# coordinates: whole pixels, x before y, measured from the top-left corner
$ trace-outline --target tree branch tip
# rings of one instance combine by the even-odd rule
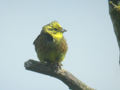
[[[24,67],[27,68],[31,67],[32,63],[32,60],[30,59],[24,63]]]

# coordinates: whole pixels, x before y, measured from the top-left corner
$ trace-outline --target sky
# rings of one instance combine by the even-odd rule
[[[63,68],[69,71],[74,75],[80,80],[89,86],[98,90],[120,90],[120,67],[118,63],[119,59],[119,50],[116,38],[114,32],[111,20],[109,14],[108,4],[107,0],[0,0],[0,90],[69,90],[68,88],[64,83],[57,79],[49,76],[37,73],[30,71],[24,69],[24,64],[27,60],[32,59],[38,60],[36,53],[34,49],[33,42],[40,33],[43,26],[55,20],[59,22],[63,28],[67,29],[67,32],[63,34],[68,44],[68,51],[64,60],[62,63],[63,64]]]

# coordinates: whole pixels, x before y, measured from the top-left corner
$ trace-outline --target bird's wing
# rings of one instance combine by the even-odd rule
[[[35,45],[39,40],[41,36],[42,35],[38,35],[38,37],[34,40],[33,44]]]

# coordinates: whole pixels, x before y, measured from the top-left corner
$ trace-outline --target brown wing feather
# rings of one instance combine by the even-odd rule
[[[63,36],[63,40],[62,38],[59,48],[59,49],[61,52],[66,53],[66,52],[68,48],[65,38]]]

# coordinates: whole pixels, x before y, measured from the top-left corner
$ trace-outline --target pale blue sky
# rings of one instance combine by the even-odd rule
[[[120,68],[118,63],[119,53],[117,42],[114,33],[112,25],[108,11],[108,4],[107,0],[0,0],[0,62],[0,90],[68,90],[68,87],[60,81],[54,78],[44,75],[29,71],[25,70],[24,66],[24,62],[31,58],[38,60],[32,43],[40,32],[43,25],[47,24],[53,20],[57,20],[64,28],[68,30],[64,35],[65,35],[69,48],[65,59],[63,63],[65,69],[70,71],[72,73],[79,79],[88,85],[99,90],[120,90]]]

